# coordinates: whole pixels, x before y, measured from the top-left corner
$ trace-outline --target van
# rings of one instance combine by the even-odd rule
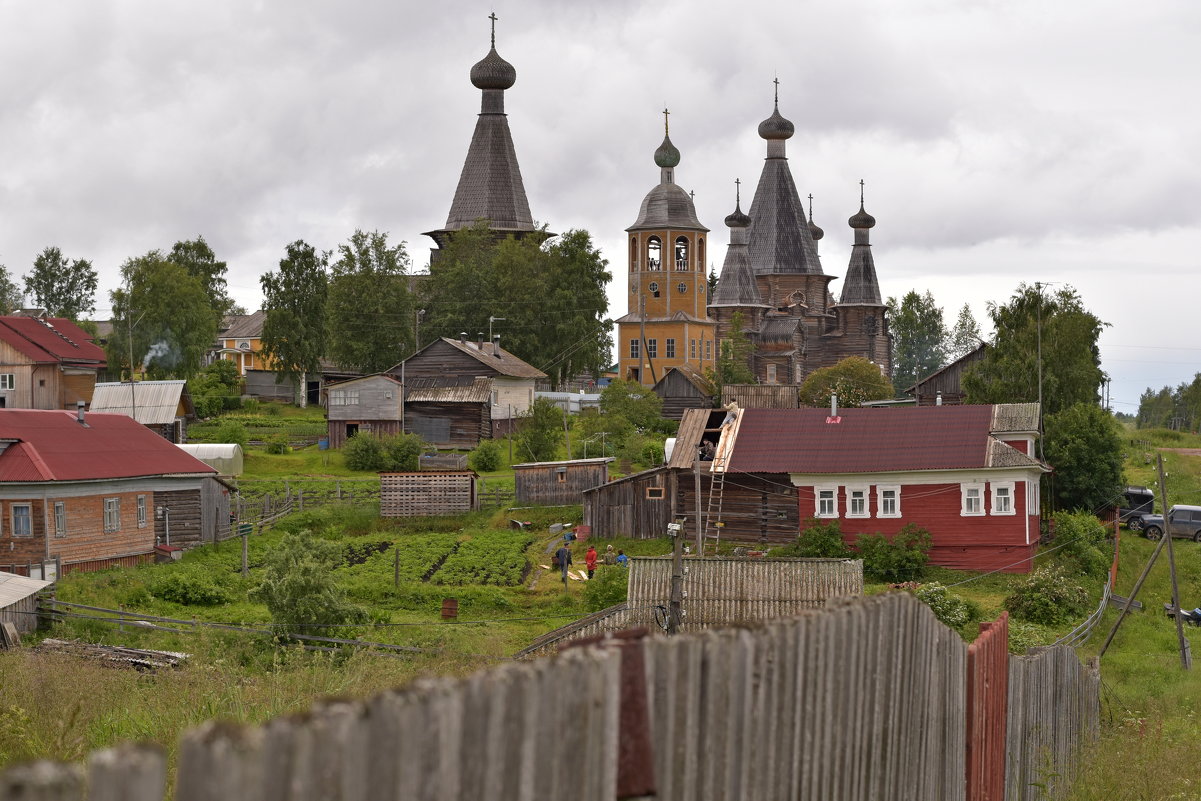
[[[1141,530],[1141,515],[1150,514],[1154,511],[1154,492],[1147,487],[1135,486],[1127,486],[1123,492],[1118,511],[1120,521],[1125,524],[1132,530]]]

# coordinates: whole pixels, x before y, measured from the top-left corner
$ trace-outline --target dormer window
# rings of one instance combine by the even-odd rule
[[[661,254],[662,244],[660,238],[656,236],[652,236],[648,239],[647,252],[648,256],[647,265],[648,270],[656,271],[661,269]]]
[[[675,241],[675,269],[678,271],[686,271],[689,269],[688,256],[688,241],[686,237],[680,236]]]

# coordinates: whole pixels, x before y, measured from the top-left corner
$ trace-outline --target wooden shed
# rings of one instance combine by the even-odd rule
[[[0,572],[0,623],[11,623],[19,633],[31,633],[37,628],[37,596],[39,592],[54,582],[25,577],[7,572]]]
[[[651,390],[662,399],[662,417],[679,421],[687,408],[712,409],[717,396],[714,387],[703,375],[689,364],[671,367]]]
[[[377,374],[342,382],[329,387],[326,395],[329,443],[332,448],[341,448],[349,438],[360,432],[381,436],[400,433],[402,414],[402,388],[400,383],[389,375]]]
[[[648,538],[660,537],[667,532],[667,525],[672,519],[672,506],[674,494],[673,475],[665,466],[644,471],[586,490],[582,494],[584,524],[590,526],[594,537],[609,538],[621,536]]]
[[[732,401],[742,408],[772,409],[799,408],[799,384],[726,384],[722,390],[721,403],[722,407]]]
[[[478,475],[472,470],[436,472],[432,471],[381,473],[380,510],[381,517],[403,517],[458,514],[473,511],[478,507],[475,482]]]
[[[406,386],[404,412],[404,431],[419,435],[428,444],[441,448],[473,449],[484,439],[492,438],[492,428],[490,396],[493,387],[489,378],[447,376],[439,378],[406,377]]]
[[[966,371],[983,360],[989,346],[982,342],[977,348],[924,378],[914,385],[903,390],[904,393],[914,397],[918,406],[951,405],[964,404],[965,393],[962,387],[962,380]]]
[[[515,497],[517,502],[551,505],[564,505],[581,503],[583,491],[608,483],[608,464],[613,461],[612,457],[529,463],[513,465],[515,480]]]

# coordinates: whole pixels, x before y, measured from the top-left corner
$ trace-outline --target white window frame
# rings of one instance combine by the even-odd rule
[[[4,373],[0,375],[0,391],[11,390],[15,390],[15,373]]]
[[[65,502],[57,500],[54,504],[54,513],[55,537],[66,537],[67,533],[67,515]]]
[[[33,526],[32,503],[13,503],[10,507],[10,514],[11,536],[14,538],[33,538]],[[18,517],[17,512],[18,509],[24,509],[25,513],[23,517],[24,527],[24,531],[17,524]]]
[[[104,533],[110,533],[121,531],[120,513],[120,497],[109,497],[103,499],[103,507]]]
[[[1028,515],[1035,515],[1039,514],[1040,508],[1040,479],[1034,479],[1026,481],[1026,506]]]
[[[675,338],[665,338],[665,358],[671,359],[676,358],[676,342]]]
[[[901,485],[877,485],[876,489],[877,503],[877,518],[901,518]],[[891,498],[886,497],[886,493],[892,493]],[[891,505],[893,507],[891,511],[887,508]]]
[[[984,483],[961,483],[961,509],[960,513],[962,517],[973,516],[984,516],[985,512],[984,507],[985,487]],[[969,501],[973,496],[969,495],[973,491],[977,494],[973,497],[977,504],[975,509],[970,508]]]
[[[845,499],[846,508],[845,516],[848,518],[866,518],[870,517],[869,495],[869,488],[866,486],[845,486],[846,500]],[[861,509],[856,512],[854,509],[856,499],[861,502]]]
[[[640,341],[639,339],[630,339],[630,349],[629,351],[631,359],[638,360],[641,358]]]
[[[990,482],[990,514],[997,516],[1012,516],[1016,515],[1015,493],[1015,482]],[[1000,490],[1007,490],[1008,509],[999,509],[998,499],[1003,496],[999,495]]]
[[[815,517],[820,518],[838,518],[838,485],[822,485],[814,487],[815,511]],[[828,497],[823,498],[823,493],[829,493]]]
[[[646,350],[648,359],[653,359],[658,358],[658,342],[657,338],[648,338],[646,341]]]
[[[766,364],[766,383],[771,384],[777,383],[777,365],[772,363]]]
[[[146,495],[138,495],[136,500],[137,516],[137,528],[145,528],[147,525],[147,510]]]

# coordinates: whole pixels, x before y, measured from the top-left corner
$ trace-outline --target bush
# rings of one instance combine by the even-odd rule
[[[1086,512],[1058,512],[1053,515],[1054,533],[1052,544],[1059,546],[1059,560],[1069,574],[1103,578],[1110,567],[1111,556],[1107,554],[1107,529],[1095,516]]]
[[[261,410],[263,414],[269,417],[282,417],[284,405],[277,402],[269,402],[267,403],[263,403]]]
[[[246,447],[248,440],[248,436],[246,428],[241,422],[230,420],[220,422],[215,433],[216,441],[220,443],[233,444],[237,444],[244,448]]]
[[[419,459],[425,444],[421,437],[415,434],[406,434],[402,433],[385,437],[381,440],[384,470],[393,471],[415,471],[419,469]]]
[[[931,540],[929,532],[909,522],[889,541],[884,534],[863,534],[856,539],[855,548],[864,563],[864,571],[867,576],[878,581],[891,582],[909,581],[918,577],[927,563]]]
[[[481,440],[479,445],[472,451],[468,458],[469,466],[478,473],[494,472],[500,469],[502,462],[501,448],[498,442],[492,439]]]
[[[583,591],[583,598],[590,612],[595,612],[625,601],[627,597],[629,569],[615,565],[599,565],[593,579],[586,582]]]
[[[210,606],[231,602],[233,596],[225,589],[216,584],[211,578],[200,573],[175,571],[158,578],[149,588],[151,594],[163,600],[183,605]]]
[[[1033,623],[1055,625],[1068,622],[1088,612],[1089,602],[1087,591],[1068,576],[1061,565],[1047,565],[1037,569],[1019,585],[1012,594],[1005,598],[1003,605],[1016,618]]]
[[[913,594],[931,609],[940,622],[949,627],[959,630],[980,618],[981,610],[976,603],[953,594],[942,583],[932,582],[920,586]]]
[[[320,541],[307,530],[284,535],[276,547],[269,551],[264,561],[265,576],[261,584],[252,593],[253,598],[265,604],[273,619],[283,632],[303,634],[312,633],[310,626],[334,626],[364,622],[368,619],[366,610],[347,601],[344,591],[337,585],[333,570],[342,562],[342,547],[337,543]],[[338,636],[336,630],[321,628],[320,633],[325,636]]]
[[[291,451],[286,433],[280,432],[269,436],[266,441],[266,452],[269,454],[285,454]]]
[[[782,556],[812,558],[847,558],[854,554],[845,544],[840,529],[839,521],[835,518],[826,522],[816,519],[809,519],[797,538],[794,544],[781,550],[778,555]]]
[[[242,402],[241,409],[246,415],[255,415],[259,414],[261,405],[259,400],[254,398],[249,398]]]
[[[350,470],[378,472],[385,469],[385,454],[383,444],[377,437],[365,433],[359,432],[350,437],[343,447],[343,451],[346,465]]]

